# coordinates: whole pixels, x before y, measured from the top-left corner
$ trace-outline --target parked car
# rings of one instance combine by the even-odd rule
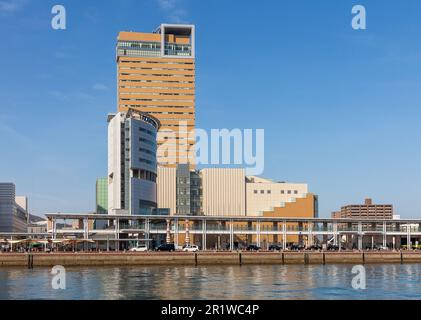
[[[199,251],[199,247],[196,245],[192,245],[188,246],[185,246],[183,249],[184,252],[195,252]]]
[[[131,248],[129,251],[132,252],[144,252],[148,251],[148,250],[147,246],[146,246],[142,245],[144,246],[139,246]]]
[[[167,252],[175,251],[175,245],[173,244],[163,244],[159,246],[158,246],[156,250],[157,251],[169,251]]]
[[[318,245],[313,245],[309,247],[308,246],[307,250],[318,251],[318,250],[322,250],[322,246]]]
[[[290,250],[293,251],[299,251],[304,250],[304,246],[295,244],[294,244],[290,246]]]
[[[246,249],[248,251],[258,251],[262,249],[256,245],[248,245]]]
[[[342,246],[340,247],[337,245],[329,245],[327,248],[328,251],[338,251],[339,249],[344,250],[346,250],[346,248]]]
[[[270,245],[268,249],[270,250],[268,251],[278,251],[282,250],[282,247],[278,245],[274,244],[272,245]]]

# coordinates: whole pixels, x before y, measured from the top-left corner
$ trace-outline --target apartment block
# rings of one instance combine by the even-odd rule
[[[332,218],[352,218],[365,219],[363,218],[372,219],[393,219],[394,214],[393,205],[389,204],[374,204],[372,199],[367,198],[369,199],[365,199],[364,204],[354,204],[343,206],[339,212],[332,213]]]
[[[169,24],[162,24],[152,33],[128,32],[120,32],[118,36],[117,50],[118,112],[124,112],[131,108],[147,113],[155,117],[160,121],[161,125],[158,135],[158,162],[163,165],[174,166],[178,164],[190,164],[193,168],[195,161],[194,157],[195,99],[195,27],[191,25]]]

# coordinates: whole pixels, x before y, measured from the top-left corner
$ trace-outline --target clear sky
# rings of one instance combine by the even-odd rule
[[[2,40],[0,57],[0,181],[11,181],[17,185],[17,194],[28,195],[33,213],[93,211],[95,206],[95,179],[106,175],[107,157],[106,141],[107,133],[106,114],[116,110],[116,76],[115,53],[116,36],[121,30],[150,32],[162,22],[196,24],[197,92],[197,126],[203,128],[262,128],[266,130],[265,178],[308,183],[311,191],[319,195],[321,216],[326,217],[343,204],[363,202],[364,197],[372,197],[375,202],[392,203],[403,217],[421,217],[421,2],[417,0],[394,1],[366,0],[249,1],[243,0],[109,0],[105,1],[81,0],[0,0],[0,36]],[[367,30],[354,31],[351,27],[351,9],[354,4],[366,5],[367,13]],[[51,28],[51,7],[61,3],[67,10],[67,31],[56,31]]]

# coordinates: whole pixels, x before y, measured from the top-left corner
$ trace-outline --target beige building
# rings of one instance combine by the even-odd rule
[[[166,208],[170,209],[170,215],[175,215],[177,211],[177,196],[176,167],[166,167],[158,166],[157,183],[157,198],[158,208],[164,209]]]
[[[157,194],[158,208],[169,208],[171,214],[184,214],[216,216],[262,216],[266,213],[276,210],[284,212],[290,211],[289,209],[298,206],[291,206],[301,200],[308,198],[308,184],[302,184],[279,182],[275,182],[271,180],[253,176],[245,177],[245,169],[235,168],[207,168],[200,171],[182,169],[183,164],[176,167],[158,167]],[[312,216],[316,214],[314,210],[305,210],[298,216]]]
[[[245,201],[246,196],[245,191],[245,169],[217,168],[201,169],[202,189],[202,209],[204,215],[215,216],[246,216]]]
[[[271,180],[253,176],[247,177],[246,190],[246,205],[247,209],[246,212],[247,216],[261,216],[264,212],[271,211],[275,208],[282,208],[288,203],[294,202],[298,199],[306,198],[308,191],[308,184],[302,184],[279,182],[275,182]]]

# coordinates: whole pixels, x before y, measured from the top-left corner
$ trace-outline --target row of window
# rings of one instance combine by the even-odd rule
[[[152,155],[154,157],[156,157],[156,153],[150,150],[143,148],[139,148],[139,150],[140,152]]]
[[[136,105],[128,104],[119,104],[120,108],[132,108],[132,107],[145,109],[148,108],[169,108],[190,109],[194,109],[194,107],[192,106],[179,106],[165,105],[161,106],[155,105],[146,105],[134,104]]]
[[[293,194],[297,195],[298,194],[298,190],[281,190],[280,193],[283,194]],[[272,194],[272,190],[266,190],[266,193],[265,190],[260,190],[260,194]],[[254,190],[254,194],[259,194],[259,190]]]
[[[148,70],[167,71],[194,71],[194,66],[191,66],[183,68],[170,68],[166,66],[165,68],[153,68],[152,66],[150,67],[145,67],[139,66],[141,67],[136,67],[120,65],[119,70]]]
[[[139,141],[152,146],[156,146],[156,142],[155,141],[147,140],[149,139],[139,138]]]
[[[135,49],[160,49],[161,47],[161,43],[159,42],[141,42],[123,41],[119,41],[118,44],[119,47],[127,47]],[[180,50],[185,51],[190,50],[191,46],[190,44],[182,44],[170,43],[166,43],[164,44],[166,49],[175,50]]]
[[[120,62],[121,65],[125,63],[134,64],[151,64],[151,65],[155,64],[159,64],[164,63],[168,65],[172,64],[183,65],[189,65],[193,66],[194,64],[194,62],[187,62],[182,60],[178,61],[170,61],[172,62],[164,61],[160,61],[162,60],[156,61],[144,60],[140,61],[136,60],[124,60],[124,57]]]
[[[182,78],[186,77],[190,78],[194,77],[194,75],[178,74],[149,74],[135,73],[131,73],[123,72],[125,73],[120,73],[120,76],[135,76],[154,77],[177,77]]]
[[[125,50],[119,49],[118,51],[118,55],[130,56],[134,56],[153,57],[160,57],[160,50],[153,51],[139,50],[129,50],[123,49]]]
[[[165,97],[170,96],[174,96],[181,97],[179,96],[186,97],[194,97],[194,93],[183,93],[185,92],[179,93],[174,93],[156,92],[120,92],[120,94],[121,96],[126,95],[140,95],[159,96],[165,96]],[[122,88],[127,88],[125,87],[119,87]]]
[[[194,87],[194,80],[192,81],[171,80],[162,80],[152,79],[154,80],[148,79],[149,80],[141,79],[121,79],[122,82],[134,82],[151,83],[170,84],[178,84],[176,85],[183,84],[190,85],[190,87],[186,89],[190,89]],[[171,88],[177,88],[173,86],[172,86]],[[187,88],[185,87],[180,87],[183,88]],[[160,89],[162,87],[161,85]],[[148,86],[151,87],[153,86]]]
[[[158,80],[154,80],[134,79],[126,79],[122,78],[124,79],[120,79],[120,83],[128,82],[129,83],[148,83],[147,87],[144,88],[150,88],[160,89],[164,88],[173,89],[193,89],[193,86],[188,87],[184,86],[179,87],[173,86],[166,87],[160,86],[154,86],[156,87],[149,85],[152,83],[157,83],[164,84],[173,83],[178,84],[184,82],[178,81],[173,81],[165,80],[167,81]],[[143,88],[145,87],[132,87],[135,88]]]
[[[155,165],[155,162],[147,159],[141,158],[139,158],[139,162],[144,163],[151,165]]]
[[[153,133],[152,131],[139,127],[139,131],[144,132],[154,137],[155,137],[154,131]]]
[[[133,177],[139,179],[146,180],[154,182],[156,182],[157,176],[156,174],[147,170],[142,170],[134,169],[133,172]]]
[[[145,98],[147,99],[131,98],[120,98],[121,101],[141,102],[158,102],[183,103],[194,103],[194,100],[191,99],[187,100],[162,99],[151,99]]]

